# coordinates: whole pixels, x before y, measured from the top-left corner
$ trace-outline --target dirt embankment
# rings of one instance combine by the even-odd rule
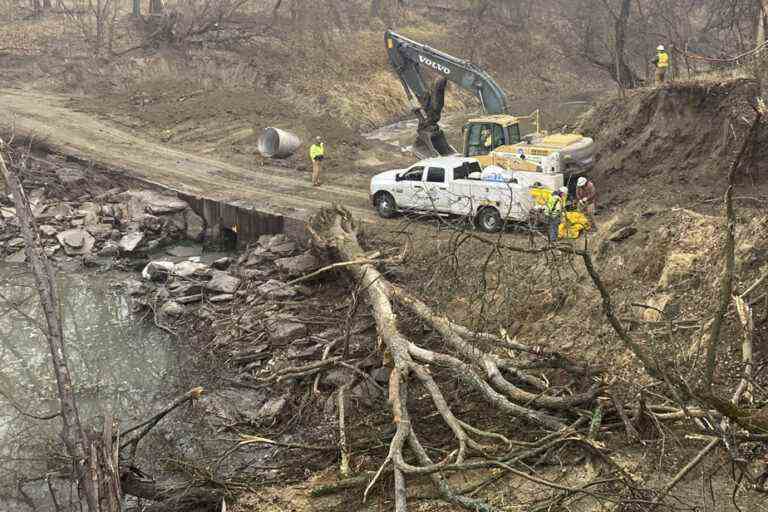
[[[672,83],[660,88],[641,89],[627,93],[627,98],[617,98],[598,105],[583,117],[581,127],[585,133],[595,138],[597,145],[597,160],[592,176],[600,188],[602,204],[614,208],[634,201],[670,206],[692,207],[714,198],[721,197],[724,192],[729,166],[756,117],[755,109],[760,92],[759,84],[754,80],[738,79],[719,82],[690,82]],[[768,122],[764,121],[757,137],[762,141],[754,145],[756,150],[745,159],[738,177],[738,194],[754,197],[768,193],[768,182],[760,178],[768,168],[764,155],[768,140]]]

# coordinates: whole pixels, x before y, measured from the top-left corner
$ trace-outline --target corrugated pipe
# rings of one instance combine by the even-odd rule
[[[258,148],[260,153],[264,156],[270,158],[286,158],[292,155],[301,144],[301,141],[297,135],[287,131],[272,127],[266,127],[258,140]]]

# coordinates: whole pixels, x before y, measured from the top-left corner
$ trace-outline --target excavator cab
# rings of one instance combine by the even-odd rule
[[[517,117],[505,115],[495,115],[470,120],[463,128],[464,140],[464,156],[471,157],[485,156],[500,146],[516,144],[522,141]]]

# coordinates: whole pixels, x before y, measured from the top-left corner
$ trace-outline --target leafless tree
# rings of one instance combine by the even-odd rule
[[[62,3],[58,4],[69,20],[73,22],[90,48],[94,57],[99,58],[112,53],[114,43],[117,20],[120,10],[120,2],[116,0],[76,0],[70,4]]]

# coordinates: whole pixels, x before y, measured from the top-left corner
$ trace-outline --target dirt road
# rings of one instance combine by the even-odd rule
[[[368,204],[368,194],[366,189],[329,185],[313,188],[305,175],[293,176],[290,170],[268,167],[244,168],[201,156],[181,151],[142,139],[101,120],[67,107],[68,97],[9,89],[0,89],[0,109],[5,114],[3,123],[14,123],[17,133],[34,134],[35,138],[44,140],[56,151],[88,160],[105,167],[122,170],[132,176],[186,193],[258,208],[299,218],[305,218],[321,207],[331,203],[344,204],[358,217],[368,220],[376,218]]]

